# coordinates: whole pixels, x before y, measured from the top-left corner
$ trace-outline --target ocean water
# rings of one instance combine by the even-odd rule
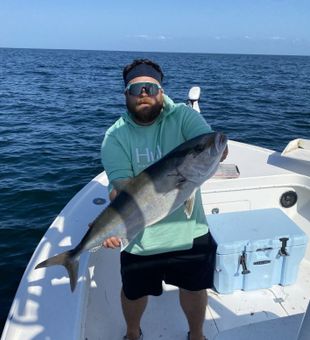
[[[289,141],[298,137],[310,138],[310,57],[288,56],[194,54],[87,51],[13,49],[0,49],[0,246],[0,332],[4,324],[8,311],[24,270],[37,244],[50,224],[71,197],[102,170],[100,159],[100,147],[105,131],[125,109],[123,92],[122,69],[124,65],[139,57],[154,59],[161,65],[165,74],[164,85],[165,92],[177,102],[186,100],[190,86],[200,86],[202,91],[200,105],[202,113],[213,129],[225,132],[230,139],[250,143],[279,151],[283,149]]]

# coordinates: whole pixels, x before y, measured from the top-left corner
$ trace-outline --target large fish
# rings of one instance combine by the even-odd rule
[[[215,132],[201,135],[185,142],[174,149],[161,159],[147,168],[137,176],[131,179],[122,189],[115,199],[111,202],[107,208],[100,213],[82,239],[75,248],[50,258],[38,264],[35,269],[56,265],[64,265],[69,274],[71,290],[75,289],[78,277],[79,260],[81,253],[87,250],[94,250],[101,247],[104,240],[112,236],[116,236],[128,242],[132,241],[141,230],[159,221],[183,205],[187,216],[190,217],[193,209],[195,192],[202,184],[215,173],[227,143],[227,137],[220,133]]]

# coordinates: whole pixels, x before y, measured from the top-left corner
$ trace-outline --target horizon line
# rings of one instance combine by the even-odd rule
[[[310,57],[310,54],[280,54],[274,53],[270,54],[262,53],[255,53],[233,52],[202,52],[194,51],[190,52],[186,51],[147,51],[129,50],[115,49],[117,50],[101,49],[92,49],[70,48],[55,48],[33,47],[14,47],[0,46],[0,49],[19,49],[34,50],[38,50],[73,51],[83,51],[88,52],[86,51],[99,52],[115,52],[146,53],[159,53],[182,54],[196,54],[229,55],[242,55],[265,56],[279,56],[306,57]]]

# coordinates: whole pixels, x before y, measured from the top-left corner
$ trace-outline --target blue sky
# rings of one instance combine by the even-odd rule
[[[138,51],[200,52],[213,53],[246,53],[310,55],[310,0],[305,0],[196,0],[188,1],[179,0],[129,1],[114,0],[110,1],[98,0],[0,0],[0,47],[82,49]]]

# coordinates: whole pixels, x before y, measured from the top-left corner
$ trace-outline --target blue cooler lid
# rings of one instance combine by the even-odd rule
[[[308,236],[283,212],[280,209],[274,208],[272,209],[264,209],[207,215],[207,219],[211,233],[217,244],[217,254],[223,255],[228,254],[240,253],[246,249],[246,251],[256,251],[257,249],[272,248],[280,249],[282,244],[280,238],[288,237],[287,247],[307,244]]]

